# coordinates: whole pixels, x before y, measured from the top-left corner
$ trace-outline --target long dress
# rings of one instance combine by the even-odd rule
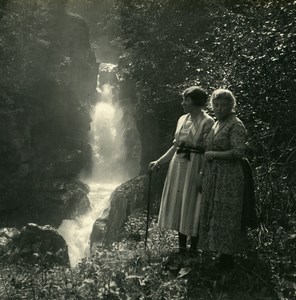
[[[230,160],[223,160],[215,159],[210,162],[205,163],[202,187],[202,194],[200,218],[199,243],[200,248],[226,254],[232,254],[243,249],[245,242],[245,237],[241,230],[241,223],[243,202],[244,180],[240,158],[245,154],[246,131],[244,125],[235,115],[231,115],[220,128],[216,132],[218,122],[215,123],[207,137],[206,144],[206,151],[225,151],[233,149],[236,159]]]
[[[184,154],[179,154],[175,153],[170,163],[162,194],[161,202],[158,220],[158,227],[175,230],[181,233],[190,236],[197,236],[198,230],[200,203],[201,196],[197,188],[197,176],[200,170],[203,156],[202,154],[194,153],[190,153],[190,160],[184,158]],[[178,121],[175,135],[174,144],[177,146],[184,142],[186,147],[195,147],[199,146],[204,147],[204,143],[207,135],[215,121],[207,114],[203,111],[201,116],[198,120],[194,121],[190,127],[186,128],[189,120],[190,114],[182,115]]]

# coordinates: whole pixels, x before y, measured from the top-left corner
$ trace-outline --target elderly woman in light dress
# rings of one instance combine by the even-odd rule
[[[244,156],[246,140],[246,130],[241,120],[237,118],[234,112],[236,100],[232,92],[226,89],[219,89],[214,91],[210,99],[210,104],[217,119],[216,123],[203,109],[207,102],[207,95],[203,89],[193,86],[184,91],[182,104],[186,113],[179,118],[172,147],[162,156],[158,160],[151,162],[149,166],[150,170],[155,170],[166,162],[170,162],[162,195],[158,221],[159,227],[178,231],[179,239],[179,253],[184,254],[187,250],[187,237],[190,236],[190,246],[189,251],[194,252],[197,247],[206,250],[214,251],[220,254],[219,266],[224,269],[233,267],[233,254],[241,250],[244,245],[244,236],[241,230],[241,222],[243,205],[244,183],[244,177],[240,160]]]

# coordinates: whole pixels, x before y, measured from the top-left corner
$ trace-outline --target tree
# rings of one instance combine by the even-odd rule
[[[106,21],[106,32],[113,35],[113,40],[122,50],[122,55],[118,65],[122,80],[131,79],[136,82],[137,93],[134,105],[134,113],[141,125],[142,120],[150,119],[150,125],[154,122],[158,124],[161,147],[155,144],[155,152],[159,153],[168,147],[174,131],[175,122],[181,110],[178,106],[178,97],[182,90],[189,85],[200,85],[211,91],[215,88],[226,87],[232,90],[237,97],[239,105],[238,113],[245,123],[250,133],[250,143],[256,152],[254,168],[258,170],[258,184],[268,183],[267,190],[259,196],[270,199],[266,202],[266,209],[270,203],[281,202],[284,196],[285,203],[291,203],[291,199],[295,199],[295,185],[291,182],[295,174],[295,166],[296,146],[294,113],[296,112],[294,75],[296,47],[294,29],[295,25],[296,7],[295,3],[278,0],[273,2],[265,1],[259,2],[213,1],[209,2],[199,1],[145,1],[136,0],[132,1],[117,1]],[[147,128],[146,120],[143,128]]]

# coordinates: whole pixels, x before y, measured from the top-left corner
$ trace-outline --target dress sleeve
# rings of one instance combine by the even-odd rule
[[[238,158],[242,157],[245,155],[246,143],[246,135],[247,135],[245,127],[242,122],[238,122],[233,125],[230,131],[230,143],[231,147],[234,151],[234,155]]]
[[[178,133],[180,129],[180,127],[183,123],[184,121],[184,117],[185,119],[186,115],[184,115],[180,117],[177,123],[176,129],[173,142],[173,145],[177,146],[177,141]]]

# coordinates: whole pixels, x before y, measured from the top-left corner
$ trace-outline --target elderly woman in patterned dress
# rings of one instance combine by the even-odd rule
[[[206,140],[206,147],[204,157],[202,188],[202,194],[200,220],[200,228],[199,232],[200,236],[199,246],[203,249],[218,252],[220,255],[219,264],[222,269],[232,268],[233,264],[233,254],[241,250],[244,244],[244,236],[242,233],[241,228],[244,186],[244,177],[241,163],[241,159],[244,155],[246,138],[246,130],[241,120],[236,117],[233,110],[236,104],[235,96],[229,90],[223,89],[219,89],[214,91],[211,97],[211,105],[214,111],[217,120],[211,129]]]
[[[170,161],[169,167],[162,195],[158,221],[159,227],[178,231],[179,239],[179,254],[185,254],[187,250],[187,237],[190,236],[190,251],[195,252],[198,240],[198,232],[200,201],[201,197],[200,192],[202,176],[200,173],[203,157],[205,140],[214,121],[210,116],[203,111],[203,107],[206,105],[208,96],[204,90],[199,87],[194,86],[184,90],[182,105],[186,113],[180,117],[178,121],[173,144],[171,148],[162,156],[157,160],[150,163],[149,166],[150,170],[158,169],[160,165]]]

